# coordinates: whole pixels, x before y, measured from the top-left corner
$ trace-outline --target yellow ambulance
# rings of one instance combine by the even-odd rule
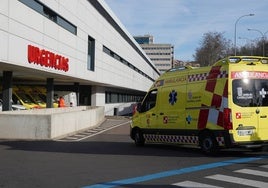
[[[15,86],[12,89],[12,100],[14,104],[18,104],[22,105],[27,109],[40,109],[41,107],[33,101],[33,100],[27,93],[26,94],[24,90],[22,90],[19,88]]]
[[[256,151],[261,149],[263,145],[268,144],[268,57],[250,56],[231,56],[216,62],[213,66],[196,68],[190,67],[179,67],[171,69],[160,76],[147,93],[142,102],[137,105],[133,113],[130,135],[138,147],[145,143],[169,143],[199,146],[206,153],[212,153],[217,151],[221,148],[240,147],[246,147]]]
[[[46,88],[41,86],[35,86],[31,88],[33,89],[32,90],[44,101],[48,100],[47,99],[46,92]],[[58,106],[57,98],[53,98],[52,101],[53,99],[53,108],[57,108]]]
[[[36,91],[33,87],[29,86],[17,86],[19,89],[29,96],[29,98],[31,98],[34,103],[39,105],[41,109],[42,108],[46,108],[46,103],[40,96],[38,92],[39,91]]]

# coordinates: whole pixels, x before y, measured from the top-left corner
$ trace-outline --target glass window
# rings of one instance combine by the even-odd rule
[[[154,81],[154,79],[153,79],[147,75],[137,68],[133,66],[133,65],[117,54],[113,52],[113,51],[108,48],[104,46],[103,47],[103,52],[109,55],[115,59],[126,65],[132,69],[138,72],[139,73],[152,81]]]
[[[95,67],[95,41],[92,37],[88,36],[88,53],[87,66],[88,70],[94,71]]]
[[[105,92],[106,96],[105,97],[105,102],[107,103],[111,103],[111,93],[109,92]]]
[[[145,99],[144,100],[141,105],[141,112],[145,112],[155,107],[156,103],[157,94],[157,90],[153,90],[151,91],[147,94]]]
[[[57,21],[58,25],[59,25],[72,33],[76,35],[77,34],[77,30],[76,26],[75,26],[66,20],[59,16],[57,16]]]
[[[43,11],[45,16],[54,22],[57,22],[57,14],[53,11],[50,9],[46,7],[43,7]]]
[[[268,80],[260,79],[238,79],[233,81],[232,85],[233,89],[233,102],[239,106],[244,107],[251,107],[264,106],[268,106]]]
[[[75,26],[69,22],[65,19],[63,18],[54,11],[46,6],[40,2],[36,0],[18,0],[27,6],[31,8],[44,16],[48,18],[60,26],[64,28],[70,32],[76,35],[77,34],[77,30],[76,26]]]
[[[114,53],[113,56],[113,57],[119,61],[120,61],[121,57],[120,59],[120,55],[119,57],[118,55]]]
[[[109,55],[111,54],[110,48],[109,50],[107,47],[103,46],[103,52],[104,52]]]
[[[33,0],[28,1],[30,0],[18,0],[29,7],[42,14],[43,14],[43,6],[39,3]]]
[[[118,103],[118,94],[116,93],[112,93],[111,96],[111,103]]]

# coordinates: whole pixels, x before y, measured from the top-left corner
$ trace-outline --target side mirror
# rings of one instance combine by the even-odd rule
[[[141,103],[137,103],[136,110],[136,111],[141,112]]]
[[[133,107],[132,115],[133,113],[133,116],[136,112],[140,112],[141,108],[141,103],[136,103]]]

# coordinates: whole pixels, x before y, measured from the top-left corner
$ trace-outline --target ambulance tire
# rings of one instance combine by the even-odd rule
[[[217,154],[219,150],[219,147],[214,135],[207,131],[204,132],[199,135],[199,140],[200,146],[203,152],[207,154]]]
[[[137,129],[136,131],[135,129],[134,136],[134,141],[136,146],[144,146],[145,141],[143,135],[141,131]]]

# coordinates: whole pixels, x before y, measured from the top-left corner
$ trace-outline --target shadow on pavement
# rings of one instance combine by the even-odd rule
[[[106,141],[102,142],[98,141],[80,142],[67,142],[45,141],[0,141],[0,146],[7,146],[6,150],[12,150],[33,151],[40,152],[38,151],[47,152],[70,153],[90,154],[111,155],[123,155],[152,156],[185,157],[189,156],[204,157],[208,157],[207,155],[203,154],[199,148],[180,147],[175,145],[153,144],[147,144],[142,147],[136,147],[134,143],[130,142],[108,142]],[[235,149],[231,149],[227,150],[221,150],[217,155],[213,155],[213,157],[249,157],[258,156],[264,153],[262,152],[250,152],[249,150]]]

